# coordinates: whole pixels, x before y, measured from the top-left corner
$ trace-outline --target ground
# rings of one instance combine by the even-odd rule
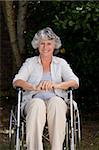
[[[91,112],[89,113],[85,112],[80,114],[81,122],[81,143],[80,150],[99,150],[99,112],[97,111],[93,111],[95,112]],[[9,120],[9,115],[10,113],[9,106],[5,105],[2,107],[0,107],[0,116],[1,120],[0,125],[0,150],[10,150],[9,145],[8,136]],[[45,149],[48,150],[50,149]]]

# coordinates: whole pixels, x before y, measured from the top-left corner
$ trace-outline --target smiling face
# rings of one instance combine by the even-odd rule
[[[39,43],[39,48],[38,46],[39,52],[41,57],[48,57],[46,58],[51,57],[52,57],[55,47],[55,41],[53,40],[43,39],[45,40],[41,40]]]

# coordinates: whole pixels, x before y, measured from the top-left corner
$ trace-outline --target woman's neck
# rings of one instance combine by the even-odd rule
[[[41,58],[41,62],[43,67],[43,71],[46,72],[50,72],[51,68],[51,64],[52,58],[43,58],[45,57]]]
[[[40,57],[41,59],[41,63],[44,64],[51,64],[52,58],[53,57]]]

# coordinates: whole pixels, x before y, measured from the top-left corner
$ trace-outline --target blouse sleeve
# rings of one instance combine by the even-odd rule
[[[62,73],[62,77],[64,81],[75,80],[79,86],[79,80],[77,76],[75,75],[70,66],[63,58],[62,60],[62,64],[60,65],[62,65],[61,69]]]
[[[13,80],[13,82],[14,82],[19,79],[21,79],[27,81],[30,74],[31,66],[29,59],[26,59],[26,60],[21,67],[18,72],[15,76]]]

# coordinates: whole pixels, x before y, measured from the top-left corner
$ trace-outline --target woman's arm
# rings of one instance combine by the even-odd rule
[[[70,80],[68,81],[63,82],[55,84],[54,83],[54,88],[57,89],[62,89],[66,90],[71,87],[75,89],[77,89],[79,86],[75,80]]]
[[[36,90],[36,86],[35,85],[33,86],[32,84],[20,79],[16,80],[14,83],[13,81],[13,86],[14,88],[19,87],[23,88],[25,90],[31,91]]]
[[[70,80],[68,81],[67,81],[59,83],[55,83],[51,81],[43,81],[39,83],[36,87],[36,90],[40,91],[41,90],[50,90],[54,88],[55,89],[59,89],[66,90],[71,87],[72,88],[76,89],[77,88],[79,87],[78,83],[74,80]]]

